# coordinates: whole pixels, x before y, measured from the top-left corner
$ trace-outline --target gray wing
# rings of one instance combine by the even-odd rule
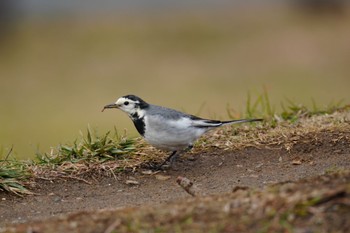
[[[176,121],[182,119],[186,119],[186,118],[192,121],[188,126],[191,126],[197,128],[209,128],[221,126],[223,124],[221,121],[204,119],[193,115],[188,114],[172,109],[164,107],[153,105],[151,105],[148,110],[147,114],[151,115],[149,116],[154,116],[158,118],[162,118],[165,120],[171,120]]]
[[[148,109],[147,110],[147,114],[151,115],[155,115],[159,117],[162,117],[166,119],[173,120],[177,120],[184,117],[191,118],[191,115],[185,113],[172,109],[160,106],[154,105],[150,105]]]

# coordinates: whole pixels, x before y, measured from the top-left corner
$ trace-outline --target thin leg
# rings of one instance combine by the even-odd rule
[[[165,161],[158,166],[157,169],[161,169],[163,165],[164,166],[167,162],[169,162],[171,167],[178,156],[183,153],[186,152],[190,151],[193,147],[193,145],[189,145],[185,150],[181,151],[178,154],[178,151],[174,151],[167,157]]]
[[[179,151],[173,151],[167,158],[159,167],[161,168],[165,163],[170,162],[170,166],[172,166],[172,165],[179,155],[185,152],[186,152],[190,151],[193,147],[193,145],[189,145],[187,148],[182,151],[178,152]]]
[[[172,163],[177,156],[175,156],[177,152],[178,151],[173,151],[162,164],[159,165],[159,168],[161,168],[165,163],[170,162],[170,165]]]

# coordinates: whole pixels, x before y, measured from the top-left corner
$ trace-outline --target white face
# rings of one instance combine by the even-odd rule
[[[141,118],[143,114],[142,115],[143,111],[139,108],[138,103],[139,105],[139,101],[132,100],[127,98],[121,97],[115,103],[118,107],[118,108],[126,113],[130,116],[131,116],[136,113],[138,113],[138,114]]]

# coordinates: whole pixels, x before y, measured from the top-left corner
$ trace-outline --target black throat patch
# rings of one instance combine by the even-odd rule
[[[137,113],[135,113],[131,115],[132,120],[137,130],[141,136],[144,136],[145,130],[145,126],[144,117],[141,117],[141,119]]]

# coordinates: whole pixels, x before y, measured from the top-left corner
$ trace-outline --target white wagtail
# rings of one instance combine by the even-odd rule
[[[107,108],[117,108],[128,114],[140,135],[144,137],[147,142],[159,149],[173,152],[170,155],[159,167],[162,167],[166,162],[170,162],[170,166],[179,154],[192,148],[194,142],[206,132],[214,128],[228,124],[232,124],[248,122],[260,121],[263,119],[244,119],[227,121],[223,121],[204,119],[169,108],[149,104],[140,98],[134,95],[127,95],[119,98],[115,103],[104,106],[103,110]]]

